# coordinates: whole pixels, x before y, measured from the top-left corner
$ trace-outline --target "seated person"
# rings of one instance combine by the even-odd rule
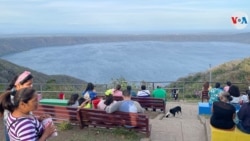
[[[113,88],[113,94],[112,92],[113,96],[122,96],[122,91],[119,89],[121,89],[121,85],[118,84],[114,90]]]
[[[239,87],[235,85],[231,85],[229,89],[229,91],[228,91],[232,98],[232,101],[230,101],[231,104],[235,106],[236,109],[240,109],[240,92]]]
[[[213,104],[212,111],[212,115],[210,119],[210,124],[216,128],[223,129],[231,129],[235,127],[235,125],[233,119],[235,118],[235,114],[236,110],[234,106],[228,103],[232,100],[232,97],[226,92],[222,92],[224,93],[220,94],[219,101],[214,102]]]
[[[94,87],[95,87],[93,83],[88,83],[86,88],[84,92],[82,94],[84,98],[85,99],[89,99],[93,100],[97,98],[97,94],[94,89]]]
[[[143,113],[144,111],[144,110],[138,102],[136,101],[131,100],[131,96],[129,92],[130,91],[125,90],[124,92],[123,90],[123,100],[111,105],[106,107],[105,111],[108,113],[112,113],[116,111],[126,112],[131,113]],[[123,125],[127,128],[132,128],[135,126],[127,125]]]
[[[225,92],[228,92],[231,85],[231,83],[232,82],[228,81],[227,80],[226,85],[223,89]]]
[[[164,100],[164,103],[166,101],[166,97],[167,95],[166,91],[159,86],[157,86],[157,88],[153,91],[152,96],[154,98],[159,98]],[[154,109],[153,107],[153,111],[156,111],[155,107]],[[160,110],[163,111],[163,109]]]
[[[146,90],[146,86],[145,85],[141,85],[141,89],[142,90],[138,91],[137,96],[140,97],[150,97],[150,91],[148,90]]]
[[[220,88],[220,83],[217,82],[215,85],[215,88],[210,89],[209,94],[208,92],[209,96],[209,104],[212,105],[213,103],[214,102],[219,101],[219,95],[223,92]]]
[[[92,108],[91,101],[90,99],[84,99],[82,96],[81,99],[80,97],[78,101],[79,103],[78,109],[84,108],[91,109]]]
[[[246,103],[244,103],[237,114],[239,121],[238,125],[237,123],[237,128],[243,132],[250,134],[250,102]],[[248,95],[249,102],[250,100],[250,92],[249,90],[247,95]]]
[[[152,96],[152,97],[156,98],[160,98],[164,100],[165,102],[166,100],[166,95],[167,95],[166,91],[159,86],[157,86],[157,88],[153,91]]]
[[[114,101],[112,93],[110,90],[107,90],[105,93],[105,99],[101,99],[97,106],[97,109],[105,110],[107,106],[111,105],[112,104],[116,103],[116,101]]]
[[[126,90],[124,90],[123,93],[123,99],[122,101],[118,101],[118,102],[107,107],[106,107],[105,111],[108,113],[112,113],[116,111],[128,112],[135,113],[143,113],[144,111],[144,110],[138,102],[136,101],[131,100],[131,96],[129,92]]]
[[[127,86],[127,89],[130,93],[132,97],[136,97],[136,92],[133,91],[131,86]]]
[[[80,96],[77,94],[72,94],[67,104],[68,106],[77,107],[79,106],[78,97]]]
[[[242,105],[244,103],[248,103],[249,102],[248,95],[249,91],[250,92],[249,90],[246,90],[246,93],[242,94],[240,98],[240,104]]]

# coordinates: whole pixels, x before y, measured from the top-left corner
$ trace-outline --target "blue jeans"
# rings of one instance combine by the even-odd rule
[[[5,120],[3,121],[4,125],[4,129],[5,139],[6,141],[10,141],[7,128],[6,125],[6,121]]]
[[[249,134],[250,134],[250,129],[245,129],[242,125],[240,120],[238,124],[237,123],[237,128],[243,132]]]

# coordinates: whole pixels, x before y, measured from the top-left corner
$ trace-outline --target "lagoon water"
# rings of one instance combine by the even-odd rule
[[[148,81],[173,81],[179,78],[201,71],[207,71],[210,63],[213,67],[226,62],[233,60],[245,58],[250,56],[250,44],[246,44],[223,42],[169,42],[147,41],[139,41],[137,42],[126,42],[104,43],[96,43],[80,45],[59,47],[39,48],[31,50],[0,57],[16,64],[27,67],[48,74],[65,74],[96,83],[106,83],[111,81],[111,78],[116,78],[123,77],[127,80],[134,81],[139,81],[143,80]]]

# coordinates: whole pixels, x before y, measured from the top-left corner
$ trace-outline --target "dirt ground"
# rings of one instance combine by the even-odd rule
[[[72,126],[72,129],[64,131],[58,131],[58,135],[57,137],[53,137],[47,140],[50,141],[119,141],[138,141],[142,138],[146,136],[145,135],[140,133],[136,133],[135,131],[130,131],[122,129],[108,129],[92,128],[88,128],[80,129],[79,126]],[[146,111],[145,114],[147,114],[149,117],[151,119],[155,118],[160,112],[156,112]],[[1,119],[0,121],[0,137],[4,137],[3,125],[3,121]]]

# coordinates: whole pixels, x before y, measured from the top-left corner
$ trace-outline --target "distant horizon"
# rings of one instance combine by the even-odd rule
[[[131,36],[138,35],[153,35],[151,36],[158,35],[216,35],[214,34],[220,35],[237,34],[239,34],[250,33],[250,29],[249,31],[243,30],[239,30],[235,31],[235,30],[230,31],[226,30],[227,31],[191,31],[193,32],[185,31],[187,32],[179,31],[164,32],[158,33],[157,32],[147,33],[110,33],[106,32],[102,33],[77,33],[71,32],[73,33],[67,32],[63,33],[22,33],[8,34],[4,34],[0,33],[0,37],[24,37],[45,36],[69,36],[67,35],[74,36],[94,36],[117,35],[133,35]]]

